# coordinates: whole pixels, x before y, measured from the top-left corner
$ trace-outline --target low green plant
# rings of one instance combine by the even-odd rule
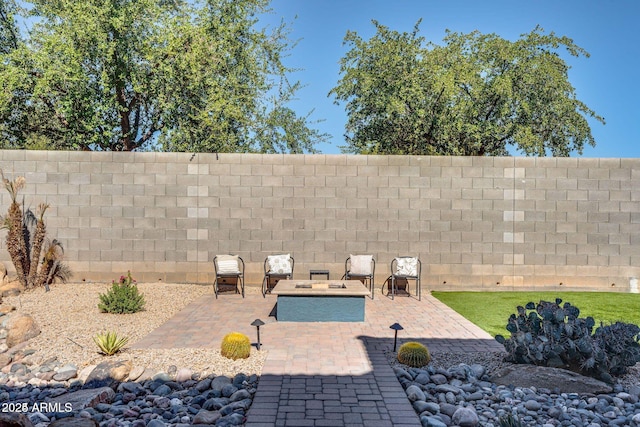
[[[228,334],[223,338],[221,346],[221,355],[232,360],[245,359],[249,357],[250,355],[251,344],[249,338],[244,334],[236,332],[233,332]]]
[[[431,357],[427,347],[420,343],[416,342],[408,342],[401,345],[398,351],[397,358],[399,362],[408,366],[417,368],[425,366],[431,361]]]
[[[129,270],[126,277],[121,275],[119,282],[112,282],[112,287],[107,293],[99,295],[100,301],[98,307],[102,312],[122,314],[139,312],[144,308],[145,302],[144,295],[140,293],[136,285],[136,281],[132,277]]]
[[[627,368],[640,361],[639,327],[635,325],[619,322],[609,326],[602,325],[593,332],[595,322],[592,317],[580,318],[580,310],[566,301],[561,307],[562,300],[558,297],[555,302],[541,301],[537,304],[530,302],[524,307],[518,305],[516,314],[510,315],[506,328],[511,334],[509,340],[498,334],[495,339],[504,345],[507,355],[506,360],[510,362],[562,368],[600,379],[609,383],[613,382],[612,376],[624,374]]]
[[[119,337],[116,332],[104,332],[106,333],[98,334],[92,338],[99,348],[101,352],[108,356],[110,356],[116,353],[122,349],[128,342],[129,338],[127,337]]]
[[[522,423],[519,419],[519,418],[511,414],[509,414],[504,416],[500,417],[499,422],[500,427],[522,427]]]

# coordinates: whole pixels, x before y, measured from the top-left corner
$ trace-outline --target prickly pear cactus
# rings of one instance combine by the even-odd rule
[[[554,302],[540,301],[537,305],[530,301],[525,307],[517,306],[517,314],[510,315],[506,328],[511,334],[509,340],[499,334],[495,339],[505,346],[507,353],[506,360],[515,363],[564,368],[609,382],[613,381],[612,375],[620,375],[626,372],[626,366],[632,366],[640,360],[640,345],[638,341],[640,330],[638,326],[619,322],[613,325],[600,327],[593,333],[595,322],[592,317],[579,318],[580,310],[566,301],[561,307],[562,300],[558,298]]]

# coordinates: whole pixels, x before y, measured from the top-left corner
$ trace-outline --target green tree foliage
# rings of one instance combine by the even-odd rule
[[[18,9],[14,0],[0,0],[0,54],[7,54],[18,47],[19,39],[19,33],[16,25],[15,24],[14,17]]]
[[[127,151],[151,149],[202,152],[312,152],[314,144],[327,138],[314,129],[308,116],[299,117],[286,106],[301,85],[286,78],[294,71],[284,65],[283,60],[292,48],[285,24],[273,29],[257,29],[257,15],[268,12],[268,0],[209,0],[195,1],[173,0],[31,0],[29,37],[0,57],[0,80],[5,83],[0,98],[0,147]]]
[[[575,90],[568,80],[568,66],[558,53],[563,48],[574,57],[589,56],[570,39],[545,32],[538,27],[513,42],[492,34],[447,32],[442,45],[427,42],[419,33],[419,21],[410,33],[393,31],[373,20],[377,33],[367,41],[354,32],[347,32],[344,41],[350,48],[341,61],[341,79],[331,92],[337,103],[345,102],[348,116],[345,152],[362,153],[436,155],[508,155],[510,146],[527,155],[569,156],[572,151],[581,152],[585,144],[596,145],[587,120],[605,121],[576,98]]]

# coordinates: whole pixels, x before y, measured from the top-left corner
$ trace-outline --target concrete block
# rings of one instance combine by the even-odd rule
[[[325,155],[325,163],[333,165],[342,166],[346,165],[346,161],[347,157],[351,157],[350,156],[343,154],[337,155],[339,154],[327,154],[329,155]]]

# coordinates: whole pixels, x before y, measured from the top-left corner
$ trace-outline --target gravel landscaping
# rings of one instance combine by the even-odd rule
[[[100,283],[53,284],[48,292],[41,288],[23,292],[19,295],[4,297],[2,307],[14,306],[17,312],[32,315],[42,331],[38,336],[28,341],[25,348],[35,350],[37,356],[45,360],[54,358],[63,363],[73,363],[80,369],[89,365],[95,365],[106,360],[121,359],[131,361],[132,366],[141,366],[151,370],[167,372],[170,367],[187,368],[204,376],[213,373],[232,376],[238,373],[259,375],[268,351],[253,351],[249,359],[234,361],[221,356],[218,348],[192,348],[157,350],[133,350],[128,347],[165,322],[191,302],[206,294],[213,293],[211,286],[186,284],[150,283],[138,283],[139,291],[145,295],[146,305],[143,311],[132,314],[115,314],[101,313],[98,307],[99,295],[109,290],[112,284]],[[129,337],[129,343],[122,352],[110,357],[100,355],[92,337],[104,331],[114,331],[121,335]]]

